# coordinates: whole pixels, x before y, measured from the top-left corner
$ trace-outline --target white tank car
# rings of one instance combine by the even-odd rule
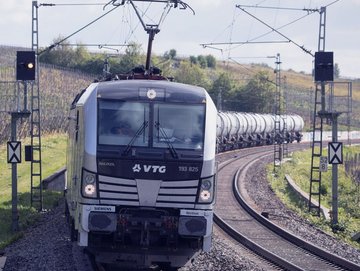
[[[219,152],[232,149],[269,144],[274,144],[275,141],[279,141],[282,143],[297,141],[298,143],[302,137],[301,133],[304,127],[304,122],[301,116],[293,114],[276,116],[269,114],[263,114],[239,112],[219,112],[217,118],[217,140],[218,144],[217,148]],[[275,131],[275,121],[278,121],[278,127],[279,131]]]
[[[203,88],[160,80],[120,80],[94,83],[77,96],[72,104],[70,114],[66,197],[68,218],[71,226],[72,239],[96,255],[98,261],[106,263],[122,263],[140,267],[147,267],[156,264],[170,269],[186,265],[201,251],[210,251],[211,243],[216,185],[215,159],[217,110],[209,95]]]

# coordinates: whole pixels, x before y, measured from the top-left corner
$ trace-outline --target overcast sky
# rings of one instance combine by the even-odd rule
[[[300,9],[317,9],[328,5],[326,15],[326,51],[334,51],[334,61],[339,65],[341,76],[360,78],[360,0],[354,0],[237,0],[182,0],[194,9],[195,15],[188,9],[171,9],[160,26],[160,33],[156,35],[152,51],[159,55],[171,49],[176,49],[178,55],[186,56],[211,54],[220,60],[231,59],[240,63],[265,63],[275,66],[273,57],[279,52],[282,63],[281,69],[290,69],[311,73],[313,57],[301,49],[302,47],[314,54],[318,47],[320,15],[318,12],[307,12]],[[50,46],[55,38],[68,36],[112,9],[111,5],[104,7],[108,0],[39,0],[37,4],[52,3],[58,5],[49,7],[42,5],[38,8],[39,28],[39,46],[44,47]],[[127,3],[111,12],[98,21],[69,39],[69,43],[98,44],[125,44],[131,41],[140,42],[145,53],[147,46],[147,35],[139,21],[131,5]],[[0,45],[10,45],[31,47],[31,36],[32,0],[0,0]],[[143,21],[147,24],[158,24],[166,4],[151,4],[140,2],[135,2],[141,14],[145,14]],[[115,48],[124,51],[124,47],[107,46],[99,51],[110,54],[116,53]],[[217,45],[218,43],[241,42],[245,41],[260,42],[241,45]],[[235,5],[257,5],[264,8],[244,7],[245,13]],[[76,4],[85,3],[102,5],[61,5],[60,4]],[[206,49],[200,44],[211,44]],[[100,50],[96,47],[88,47],[92,50]],[[278,29],[280,34],[270,28]]]

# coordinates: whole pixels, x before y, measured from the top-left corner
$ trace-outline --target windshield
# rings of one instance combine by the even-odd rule
[[[174,104],[152,103],[154,104],[135,102],[107,100],[100,99],[98,109],[98,144],[105,145],[117,145],[126,146],[125,152],[127,153],[132,146],[140,146],[170,149],[174,157],[178,156],[175,149],[190,149],[203,150],[205,114],[205,105],[190,104]]]
[[[155,128],[153,131],[153,139],[154,137],[153,146],[156,147],[167,147],[171,147],[183,149],[203,149],[203,144],[205,107],[202,105],[185,105],[163,104],[154,104],[154,122]]]
[[[148,146],[148,138],[149,130],[147,125],[149,120],[149,104],[136,102],[109,101],[105,100],[99,100],[98,135],[99,133],[98,143],[106,145],[127,145],[131,142],[132,146]]]

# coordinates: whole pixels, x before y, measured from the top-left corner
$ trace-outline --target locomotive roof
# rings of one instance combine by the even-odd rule
[[[202,103],[206,100],[206,96],[204,88],[185,84],[167,81],[153,80],[119,80],[115,81],[111,81],[99,82],[96,88],[98,98],[109,99],[119,99],[136,100],[151,99],[146,95],[150,91],[155,91],[156,95],[152,100],[172,102]]]

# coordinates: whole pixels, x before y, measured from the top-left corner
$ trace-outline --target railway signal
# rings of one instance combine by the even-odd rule
[[[329,81],[333,81],[334,77],[333,52],[328,52],[318,51],[320,52],[315,52],[315,81],[321,81],[319,82]]]
[[[19,80],[24,81],[31,80],[31,81],[35,80],[35,51],[17,51],[16,73],[16,80]]]

